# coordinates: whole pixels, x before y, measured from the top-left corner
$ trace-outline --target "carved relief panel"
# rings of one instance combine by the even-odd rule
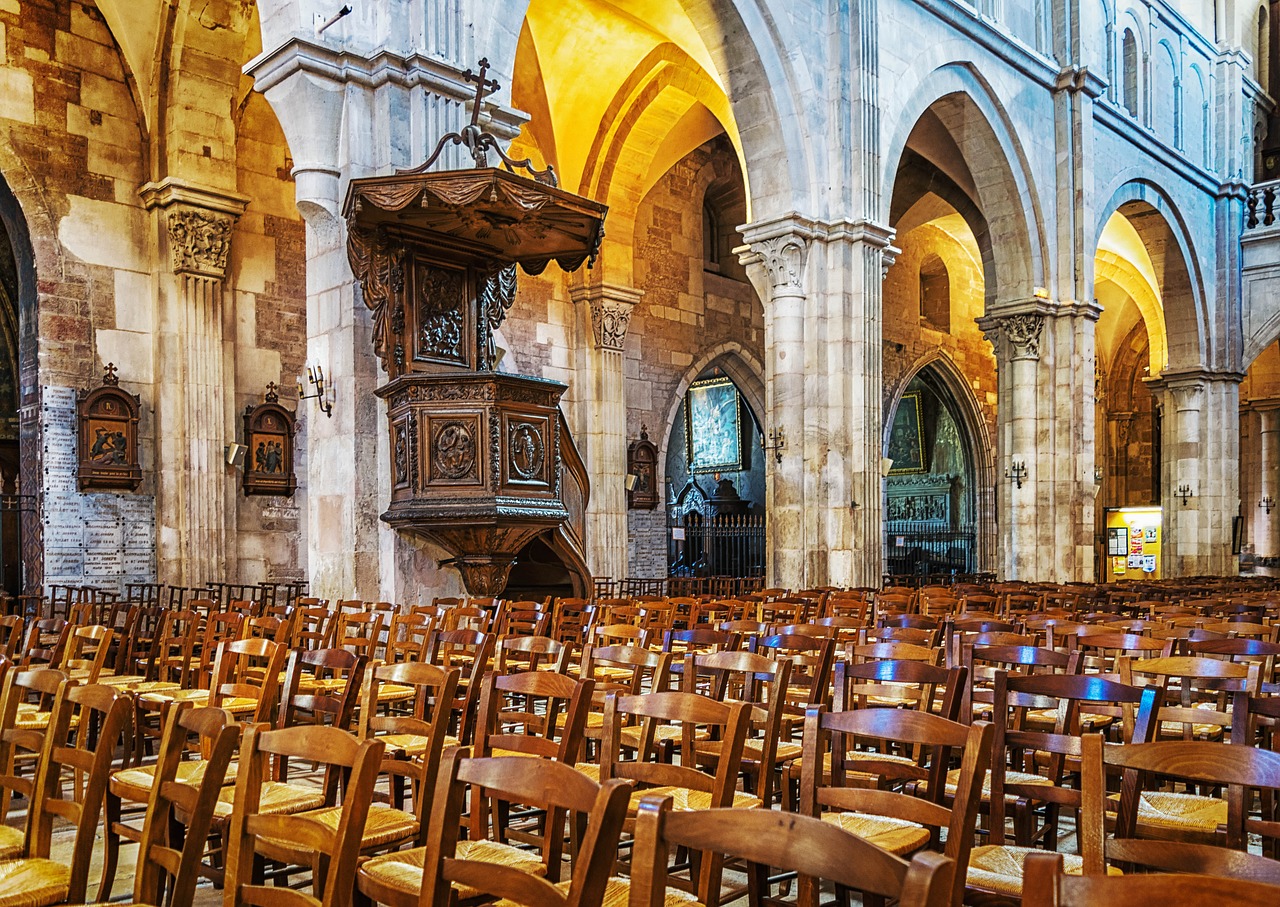
[[[426,472],[425,486],[454,485],[483,485],[483,450],[485,442],[482,430],[482,412],[455,412],[439,417],[428,417]]]
[[[504,447],[502,485],[537,486],[550,486],[548,464],[555,462],[554,440],[551,434],[550,420],[544,415],[504,412],[502,416]]]
[[[443,267],[415,258],[408,310],[413,323],[411,327],[414,361],[471,368],[474,360],[474,335],[473,306],[469,305],[471,283],[466,270]]]

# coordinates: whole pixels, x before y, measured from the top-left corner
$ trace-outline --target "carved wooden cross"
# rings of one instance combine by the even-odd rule
[[[104,370],[104,376],[103,381],[104,385],[118,385],[118,370],[114,363],[108,363]]]
[[[476,94],[471,119],[471,125],[477,125],[482,101],[488,95],[497,91],[500,87],[498,81],[484,78],[489,67],[488,58],[480,58],[479,63],[479,74],[473,73],[469,67],[462,76],[465,81],[477,83]]]

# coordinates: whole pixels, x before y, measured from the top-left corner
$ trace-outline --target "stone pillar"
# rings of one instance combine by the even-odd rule
[[[1001,577],[1011,580],[1067,582],[1094,579],[1095,485],[1094,327],[1099,313],[1097,305],[1055,304],[1038,301],[1008,307],[979,321],[995,347],[998,373],[997,500]],[[1020,488],[1015,468],[1025,469]]]
[[[778,453],[766,452],[767,488],[768,578],[771,585],[801,588],[825,584],[878,586],[881,580],[883,551],[883,494],[882,287],[885,267],[892,261],[892,231],[866,221],[819,222],[791,216],[742,228],[748,245],[738,252],[764,302],[766,367],[766,442],[771,431],[780,432],[786,444]]]
[[[1277,540],[1280,536],[1280,505],[1274,504],[1269,512],[1259,505],[1263,499],[1270,498],[1272,502],[1280,500],[1280,408],[1273,404],[1266,407],[1257,406],[1259,430],[1259,492],[1257,501],[1244,501],[1245,507],[1252,506],[1254,532],[1252,533],[1255,555],[1259,557],[1275,557],[1277,553]]]
[[[570,296],[590,323],[591,342],[585,345],[586,375],[578,390],[587,416],[581,440],[592,481],[587,512],[586,556],[593,575],[618,579],[627,576],[627,502],[626,498],[627,414],[623,375],[623,354],[631,312],[642,296],[642,291],[609,283],[572,287]]]
[[[1233,575],[1238,572],[1238,557],[1231,553],[1233,523],[1240,510],[1239,485],[1239,386],[1242,374],[1188,370],[1176,372],[1167,371],[1150,383],[1162,407],[1162,442],[1163,574],[1167,577],[1201,575]]]
[[[235,477],[224,465],[224,446],[236,439],[233,404],[225,388],[234,382],[234,362],[224,350],[224,308],[231,295],[225,284],[233,225],[250,200],[246,197],[170,179],[144,185],[140,191],[143,202],[155,217],[161,258],[169,267],[160,277],[160,314],[157,333],[156,468],[158,479],[157,502],[157,568],[160,581],[186,586],[200,586],[209,581],[224,581],[235,577],[234,549],[225,545],[236,508],[227,504],[228,495],[235,495]]]
[[[765,344],[765,411],[762,432],[767,444],[783,443],[778,450],[765,451],[767,540],[766,573],[768,584],[802,588],[806,583],[806,554],[811,540],[806,536],[805,503],[805,317],[806,301],[804,285],[809,246],[807,234],[787,229],[790,224],[779,224],[771,234],[759,238],[750,226],[742,232],[750,245],[739,254],[764,302]]]

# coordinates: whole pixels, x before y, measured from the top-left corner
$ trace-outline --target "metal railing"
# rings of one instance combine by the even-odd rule
[[[745,577],[763,576],[765,568],[765,517],[761,515],[701,515],[689,514],[680,522],[671,522],[668,533],[668,571],[671,576],[701,577],[714,576]]]
[[[885,573],[889,576],[949,575],[974,573],[975,568],[976,533],[971,525],[957,530],[945,530],[890,523],[886,528],[886,544]]]

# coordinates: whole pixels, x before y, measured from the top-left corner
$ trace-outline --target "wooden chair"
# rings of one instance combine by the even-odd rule
[[[588,646],[583,653],[581,678],[592,680],[595,685],[590,712],[587,717],[584,733],[589,748],[596,748],[603,735],[605,705],[608,694],[637,695],[644,691],[657,692],[666,690],[670,683],[672,654],[628,646]],[[620,743],[625,747],[629,744],[625,735]],[[633,734],[634,728],[623,729]],[[588,771],[597,771],[594,766]]]
[[[11,661],[17,657],[18,649],[22,641],[24,624],[23,616],[15,614],[8,614],[0,617],[0,655]]]
[[[122,737],[128,733],[130,709],[127,695],[104,685],[79,685],[70,679],[60,686],[45,737],[30,805],[26,835],[20,857],[0,863],[0,902],[39,906],[65,903],[84,904],[92,853],[113,758]],[[75,829],[69,866],[50,859],[54,821],[70,823]],[[75,773],[70,799],[63,796],[63,771]]]
[[[300,727],[266,730],[254,725],[247,730],[242,746],[229,833],[224,905],[237,906],[277,907],[282,904],[325,906],[350,904],[361,840],[384,747],[378,739],[359,740],[350,733],[332,727]],[[270,814],[263,797],[272,757],[306,760],[326,767],[326,775],[335,782],[338,772],[345,776],[340,809],[324,823],[311,816]],[[281,887],[264,885],[254,877],[255,858],[259,856],[284,862],[300,860],[312,870],[312,895],[292,891],[287,897]]]
[[[527,601],[509,602],[499,613],[494,632],[500,636],[527,636],[546,637],[550,633],[553,614],[551,608],[541,602]]]
[[[333,631],[337,628],[333,613],[318,601],[314,604],[299,604],[294,613],[294,631],[291,647],[312,649],[329,648]]]
[[[428,650],[428,662],[446,670],[456,666],[460,673],[452,707],[457,739],[465,745],[472,739],[481,681],[493,658],[495,638],[490,634],[474,630],[461,629],[443,631],[432,635]]]
[[[1224,876],[1248,877],[1280,885],[1280,861],[1249,853],[1249,834],[1261,834],[1263,852],[1274,854],[1280,837],[1280,824],[1272,817],[1254,819],[1248,814],[1256,791],[1264,804],[1274,804],[1280,789],[1280,753],[1243,745],[1202,741],[1161,741],[1109,748],[1100,756],[1107,769],[1122,772],[1121,796],[1116,815],[1114,839],[1107,841],[1107,858],[1124,866],[1167,872],[1196,872]],[[1165,790],[1170,781],[1226,788],[1226,796],[1213,798],[1208,806],[1198,804],[1192,813],[1181,815],[1177,803],[1188,795]],[[1160,808],[1160,816],[1190,821],[1152,821],[1151,809],[1143,810],[1144,801]]]
[[[524,635],[501,638],[497,643],[494,670],[502,674],[516,673],[526,671],[550,671],[561,674],[568,672],[571,647],[548,636]]]
[[[355,611],[357,612],[340,612],[337,617],[335,629],[331,645],[336,648],[346,648],[370,661],[375,660],[381,640],[384,616],[381,612]]]
[[[167,890],[169,905],[190,904],[201,872],[201,862],[213,818],[214,807],[223,786],[229,766],[239,742],[239,728],[229,714],[221,709],[195,708],[183,702],[169,712],[156,764],[112,772],[104,821],[105,847],[102,878],[95,898],[102,903],[111,897],[121,834],[139,843],[133,895],[135,904],[162,905]],[[110,787],[129,780],[148,798],[143,828],[137,829],[120,825],[118,810],[113,814]],[[198,762],[185,761],[190,736],[195,736],[202,759]],[[185,826],[180,836],[175,833],[175,823]]]
[[[474,753],[477,758],[512,755],[526,755],[552,759],[572,765],[578,760],[583,742],[583,735],[595,684],[590,678],[578,680],[562,674],[532,671],[514,674],[488,673],[482,683]]]
[[[243,613],[228,610],[211,612],[205,616],[203,631],[194,651],[197,660],[192,669],[192,685],[207,690],[212,682],[214,661],[220,644],[224,641],[235,640],[241,638],[245,620]]]
[[[1213,903],[1226,903],[1238,907],[1273,907],[1280,898],[1280,886],[1259,882],[1192,874],[1168,874],[1115,877],[1100,874],[1072,875],[1064,872],[1064,858],[1061,854],[1041,853],[1028,855],[1025,865],[1025,903],[1052,907],[1092,907],[1103,904],[1119,907],[1193,907]]]
[[[791,669],[791,662],[775,660],[755,653],[723,651],[701,655],[687,654],[684,665],[684,691],[699,692],[705,685],[711,697],[719,701],[745,702],[751,705],[749,724],[742,752],[742,770],[749,783],[747,789],[767,805],[771,805],[778,787],[776,775],[779,768],[784,768],[801,756],[803,750],[800,742],[782,739],[782,724]],[[700,764],[717,765],[724,747],[724,741],[711,737],[704,740],[695,738],[693,750],[682,750],[682,759],[696,766]]]
[[[560,762],[519,757],[469,758],[465,748],[447,753],[435,789],[430,835],[426,846],[373,858],[360,867],[359,890],[373,901],[398,907],[483,903],[499,899],[535,907],[589,907],[603,903],[612,884],[610,876],[627,807],[627,786],[620,781],[594,782]],[[468,787],[512,801],[546,810],[546,833],[541,851],[521,850],[494,838],[458,839]],[[570,815],[581,832],[571,879],[561,881],[564,829]]]
[[[1154,734],[1159,710],[1159,691],[1152,687],[1140,689],[1094,676],[1070,675],[1021,676],[998,671],[995,678],[995,733],[989,789],[983,792],[989,811],[989,844],[972,850],[967,882],[970,896],[980,900],[1021,897],[1023,859],[1037,841],[1056,847],[1059,811],[1064,807],[1077,811],[1081,853],[1069,860],[1071,871],[1102,872],[1102,780],[1090,769],[1091,759],[1082,758],[1082,747],[1099,745],[1099,735],[1083,731],[1118,724],[1120,742],[1148,742]],[[1048,728],[1027,721],[1028,712],[1044,709],[1054,716]],[[1013,812],[1015,844],[1006,845],[1006,814]],[[1081,772],[1081,785],[1072,788],[1068,782],[1072,768]],[[1036,828],[1036,806],[1043,810],[1043,824]]]
[[[32,622],[27,632],[27,638],[21,653],[21,666],[28,668],[44,665],[53,668],[60,663],[64,646],[71,630],[71,625],[62,618],[49,617],[38,619]]]
[[[367,663],[364,657],[342,649],[293,649],[288,654],[279,700],[277,727],[287,727],[302,724],[325,724],[349,731],[358,701]]]
[[[993,730],[989,723],[962,724],[923,712],[892,709],[861,709],[826,713],[820,708],[810,710],[806,718],[803,770],[800,786],[800,813],[831,822],[901,857],[939,842],[940,830],[947,830],[945,854],[957,867],[950,902],[958,907],[962,901],[984,778],[990,761]],[[847,760],[853,743],[875,741],[880,753],[861,752],[860,759]],[[863,780],[869,775],[880,781],[874,788],[850,784],[850,773]],[[801,903],[816,903],[816,892],[801,894]],[[960,768],[951,771],[952,755],[960,756]],[[818,770],[828,764],[829,772]]]
[[[44,746],[45,734],[57,693],[68,678],[64,673],[50,668],[35,668],[27,672],[6,663],[0,703],[0,860],[10,859],[20,854],[24,845],[23,830],[6,824],[15,794],[19,795],[30,805],[35,789],[35,773],[22,774],[19,769],[35,765]],[[30,696],[40,697],[43,713],[26,710]]]
[[[199,618],[195,612],[188,610],[171,610],[166,612],[154,642],[146,675],[148,680],[177,683],[181,688],[190,688],[193,668],[193,657],[199,636]]]
[[[113,636],[113,631],[102,625],[77,626],[70,631],[63,648],[63,655],[58,669],[85,684],[97,683],[104,669]]]
[[[909,862],[833,825],[810,817],[768,810],[713,809],[688,812],[673,810],[671,797],[651,795],[642,799],[637,818],[631,882],[612,879],[609,886],[627,891],[629,907],[661,907],[675,903],[682,890],[672,890],[668,867],[672,849],[682,848],[701,853],[701,873],[693,880],[699,902],[712,907],[720,905],[719,867],[727,855],[748,860],[749,902],[752,907],[762,904],[768,892],[767,876],[770,866],[799,873],[803,877],[831,881],[841,890],[859,890],[887,898],[896,898],[900,907],[939,907],[948,903],[956,867],[949,859],[933,853],[921,853]]]
[[[393,812],[378,816],[376,825],[385,831],[378,841],[366,836],[361,847],[367,849],[383,846],[389,841],[385,836],[398,827],[405,840],[408,825],[403,820],[405,816],[416,823],[411,836],[423,843],[425,810],[431,803],[441,755],[446,749],[458,745],[457,739],[448,735],[459,675],[458,668],[445,669],[419,662],[404,662],[392,665],[374,665],[367,670],[358,733],[361,739],[379,739],[385,747],[385,754],[378,773],[388,775],[390,808],[401,813],[399,825]],[[379,713],[379,690],[383,684],[407,687],[413,691],[407,711],[400,702],[395,712]],[[406,783],[410,788],[413,806],[412,812],[405,809],[404,796]]]
[[[586,645],[589,631],[595,619],[597,609],[588,599],[574,598],[562,598],[554,605],[551,637],[580,651]]]
[[[426,614],[397,614],[392,616],[387,636],[386,661],[392,663],[408,661],[422,661],[426,659],[430,635],[435,626],[433,620]]]

